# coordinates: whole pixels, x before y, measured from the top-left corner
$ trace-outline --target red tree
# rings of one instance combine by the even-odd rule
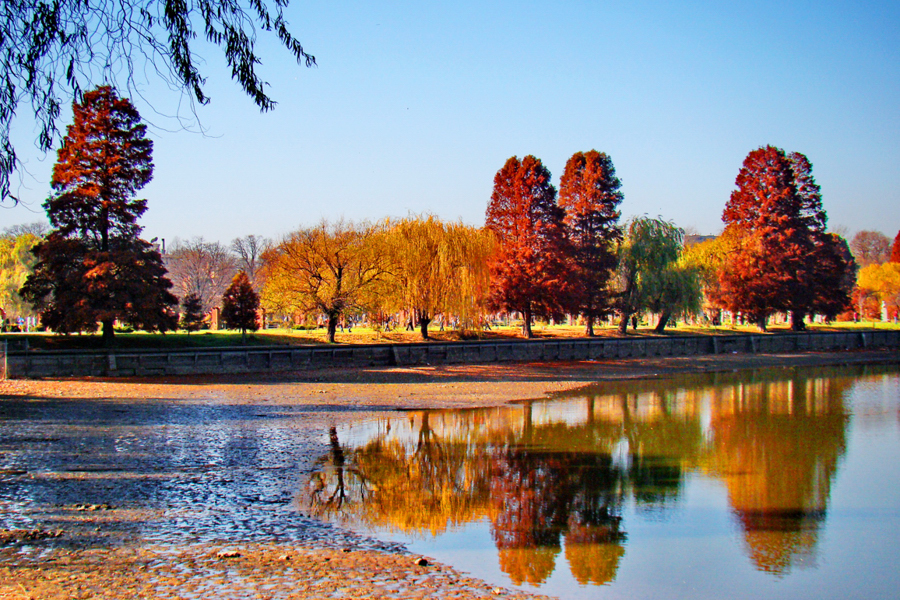
[[[23,286],[22,294],[42,312],[42,322],[56,332],[94,331],[98,321],[102,323],[104,342],[112,345],[114,320],[121,319],[139,328],[150,330],[175,329],[176,318],[173,308],[176,304],[159,252],[149,243],[139,238],[141,229],[136,220],[146,211],[146,201],[133,197],[152,177],[152,142],[146,138],[146,127],[128,99],[121,99],[111,87],[101,87],[85,94],[82,103],[73,104],[74,123],[69,126],[55,165],[51,183],[54,193],[44,204],[53,229],[34,250],[38,260],[33,273]]]
[[[536,157],[529,155],[520,160],[514,156],[509,159],[495,177],[493,191],[486,215],[486,227],[493,231],[498,241],[497,252],[491,263],[491,288],[490,305],[496,310],[519,312],[523,314],[523,334],[528,338],[532,338],[531,321],[533,316],[559,317],[563,314],[569,288],[566,241],[563,221],[564,213],[556,201],[556,190],[550,182],[551,174]]]
[[[620,214],[617,209],[623,198],[620,181],[617,177],[611,158],[606,154],[592,150],[586,153],[577,152],[567,162],[561,181],[559,205],[565,210],[565,221],[572,249],[575,266],[572,293],[572,307],[585,318],[587,335],[592,337],[594,320],[608,311],[611,305],[608,285],[616,265],[614,243],[621,239],[622,233],[617,224]]]
[[[827,217],[822,207],[820,191],[812,175],[812,166],[804,155],[797,153],[786,156],[783,150],[768,146],[751,152],[745,160],[736,180],[737,189],[733,191],[723,214],[726,230],[740,240],[735,251],[728,256],[720,276],[721,290],[717,301],[730,310],[747,314],[763,328],[769,315],[779,310],[790,311],[794,330],[804,329],[804,317],[814,311],[833,316],[836,307],[848,305],[850,288],[845,285],[852,263],[825,230]],[[830,269],[826,274],[824,264]]]
[[[900,233],[899,231],[894,240],[891,250],[890,258],[890,262],[900,263]]]
[[[242,343],[246,343],[246,330],[256,331],[259,327],[258,318],[259,296],[253,289],[252,284],[244,271],[239,271],[222,297],[222,318],[226,326],[231,329],[240,329],[242,333]]]

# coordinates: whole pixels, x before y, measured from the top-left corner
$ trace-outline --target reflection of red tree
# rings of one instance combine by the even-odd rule
[[[491,481],[491,496],[498,511],[493,523],[492,534],[498,548],[516,548],[560,545],[560,530],[566,519],[563,513],[566,502],[562,470],[565,465],[552,458],[543,461],[536,453],[512,453],[504,459],[500,460]]]
[[[555,557],[560,551],[561,531],[567,520],[566,509],[568,502],[566,480],[566,461],[552,455],[544,455],[535,452],[513,451],[497,457],[491,484],[491,497],[497,512],[492,524],[492,535],[500,554],[500,567],[517,583],[525,581],[536,585],[546,580],[555,569]]]

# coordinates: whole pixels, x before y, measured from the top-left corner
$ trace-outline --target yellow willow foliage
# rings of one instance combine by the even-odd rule
[[[0,237],[0,307],[6,312],[8,317],[19,316],[29,316],[34,314],[29,304],[20,296],[18,292],[33,269],[36,259],[30,249],[39,242],[41,238],[31,233],[24,233],[17,236]]]
[[[522,585],[526,583],[535,586],[543,584],[555,570],[556,558],[560,551],[560,547],[552,547],[541,546],[537,547],[530,547],[500,548],[498,554],[500,569],[507,574],[515,585]]]
[[[375,286],[384,275],[385,260],[376,252],[372,241],[377,235],[377,229],[371,225],[339,221],[332,224],[324,221],[314,227],[300,230],[289,235],[278,245],[264,254],[263,259],[261,299],[262,306],[269,312],[293,313],[320,312],[329,315],[339,315],[350,309],[361,308],[365,303],[369,289]]]
[[[478,323],[484,312],[484,305],[489,289],[488,259],[494,250],[494,236],[485,229],[468,226],[458,222],[444,223],[432,215],[410,217],[396,221],[387,220],[384,224],[384,234],[380,241],[384,254],[388,257],[390,275],[383,289],[382,306],[387,311],[410,310],[418,320],[432,321],[438,315],[458,318],[463,327],[471,327]]]
[[[684,261],[697,269],[700,279],[704,296],[704,308],[717,307],[721,304],[716,301],[720,295],[720,274],[726,267],[726,261],[729,254],[736,251],[742,236],[740,231],[736,228],[728,228],[718,237],[686,247],[683,254]]]
[[[573,576],[581,585],[593,584],[598,585],[605,585],[613,581],[616,577],[620,562],[625,553],[622,542],[583,544],[568,543],[568,539],[565,548],[565,556]]]
[[[874,294],[882,301],[893,306],[900,306],[900,263],[889,262],[887,263],[869,265],[860,270],[857,280],[857,285],[860,289]]]

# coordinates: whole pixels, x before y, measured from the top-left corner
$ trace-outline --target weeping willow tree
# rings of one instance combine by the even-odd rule
[[[389,273],[382,288],[381,303],[386,311],[408,311],[424,339],[429,339],[428,326],[440,315],[457,318],[464,329],[470,327],[482,317],[490,283],[487,262],[493,250],[493,236],[486,230],[468,226],[458,222],[445,223],[431,215],[423,216],[411,216],[401,220],[385,222],[380,251],[387,257]]]
[[[284,15],[289,0],[132,0],[100,1],[76,0],[5,0],[0,6],[0,147],[0,203],[17,200],[10,192],[10,177],[19,164],[10,131],[23,103],[28,105],[38,127],[37,146],[46,152],[59,140],[58,121],[63,106],[70,101],[81,102],[84,91],[103,84],[138,96],[154,80],[173,93],[180,93],[190,106],[208,104],[205,70],[207,62],[196,50],[212,51],[213,47],[222,53],[231,76],[262,111],[271,110],[276,104],[269,96],[269,84],[260,77],[256,42],[266,37],[275,38],[301,65],[315,66],[315,59],[291,32]]]
[[[617,277],[619,288],[619,333],[623,335],[627,332],[628,321],[633,315],[648,310],[661,314],[656,331],[661,332],[673,314],[698,311],[700,306],[700,282],[697,269],[687,261],[681,259],[683,247],[684,232],[672,223],[659,219],[641,217],[631,220],[626,227],[625,238],[619,248],[619,263]]]

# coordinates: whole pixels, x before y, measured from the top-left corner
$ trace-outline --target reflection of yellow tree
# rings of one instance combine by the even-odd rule
[[[820,523],[824,519],[831,482],[845,448],[845,428],[848,417],[841,396],[847,380],[796,377],[780,381],[764,380],[725,387],[717,399],[713,421],[714,447],[711,463],[726,483],[731,505],[743,529],[750,558],[760,570],[781,574],[787,573],[797,558],[814,556]]]
[[[304,502],[312,513],[324,517],[349,518],[370,526],[385,526],[409,533],[428,531],[436,535],[451,526],[471,521],[490,513],[488,458],[460,440],[449,440],[436,435],[429,424],[428,413],[422,413],[415,442],[407,445],[396,439],[377,438],[359,449],[342,449],[336,442],[336,433],[332,432],[332,451],[326,460],[327,466],[315,472],[311,477]]]
[[[526,583],[537,586],[545,582],[554,571],[556,557],[560,550],[559,546],[551,547],[536,546],[538,547],[499,547],[499,562],[501,570],[508,575],[515,585]]]
[[[620,561],[624,555],[626,549],[619,543],[599,543],[595,542],[584,544],[570,543],[567,536],[565,555],[572,574],[577,581],[583,585],[589,584],[604,585],[611,582],[615,579]]]

